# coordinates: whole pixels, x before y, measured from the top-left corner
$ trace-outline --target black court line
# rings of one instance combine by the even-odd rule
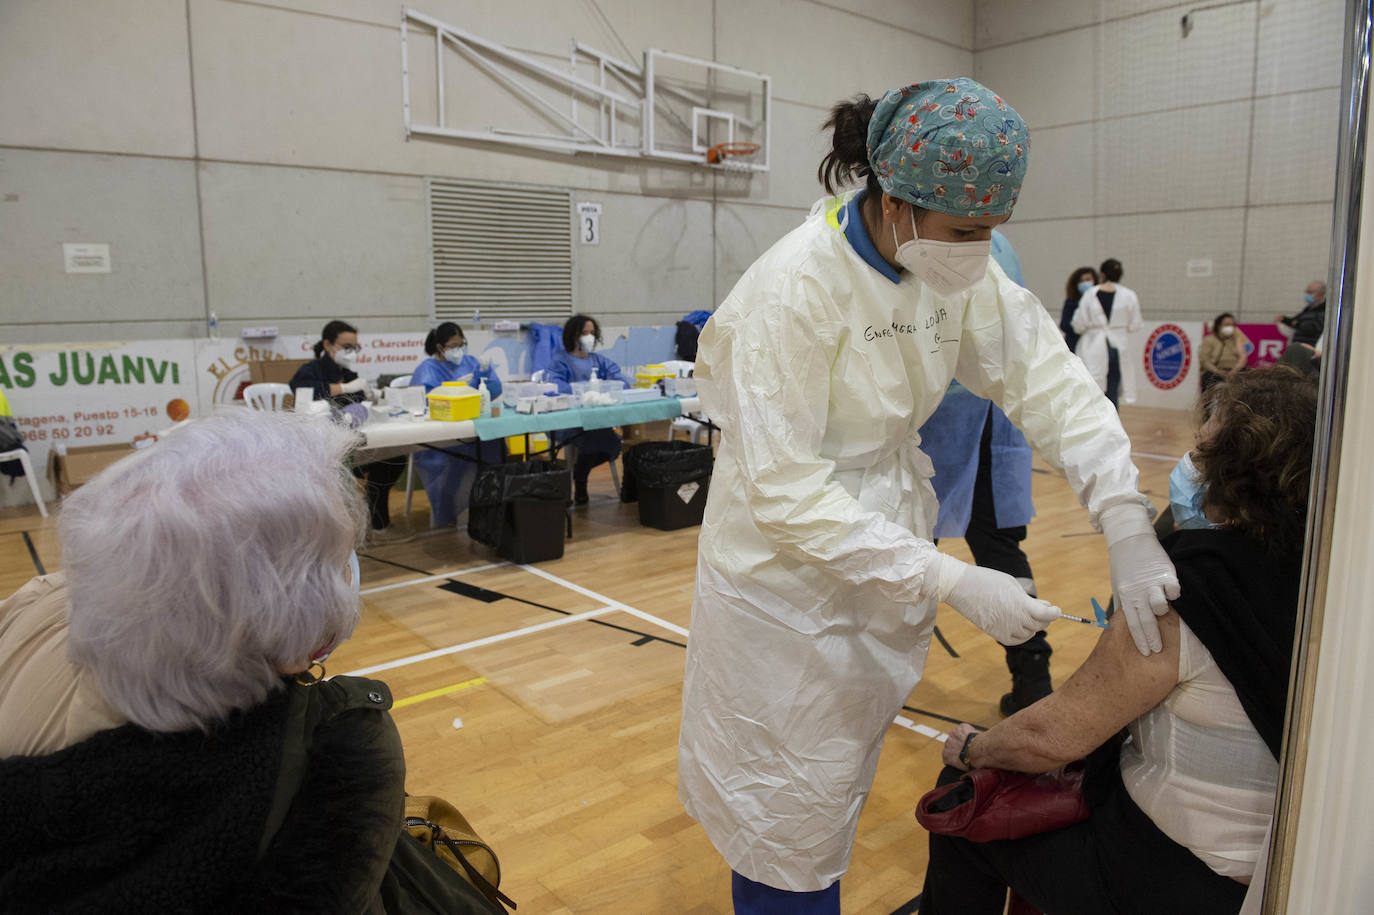
[[[893,911],[890,915],[917,915],[920,909],[922,896],[920,894],[914,898]]]
[[[523,598],[472,586],[451,578],[438,588],[487,603],[503,599],[510,600],[566,616],[573,614],[569,611]],[[675,640],[593,618],[584,621],[640,637],[630,644],[637,647],[656,641],[686,649],[686,644]],[[437,574],[400,563],[384,559],[368,554],[360,554],[361,558],[366,558],[425,576],[432,576]]]
[[[957,725],[964,723],[963,719],[948,716],[938,713],[932,712],[906,705],[902,705],[903,710],[926,717],[939,720]]]
[[[934,634],[939,642],[952,658],[960,658],[959,654],[954,650],[937,625],[933,627]]]
[[[34,544],[27,531],[22,531],[21,534],[36,570],[39,575],[46,575],[46,571],[44,567]]]

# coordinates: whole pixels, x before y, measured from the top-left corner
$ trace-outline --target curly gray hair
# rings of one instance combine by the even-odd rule
[[[69,653],[74,662],[90,669],[110,706],[144,729],[167,732],[207,727],[231,713],[257,704],[282,683],[282,672],[327,644],[347,639],[357,624],[359,608],[348,562],[364,531],[362,502],[345,464],[355,438],[346,430],[321,418],[231,409],[181,428],[155,445],[107,469],[65,500],[57,526],[70,596]]]

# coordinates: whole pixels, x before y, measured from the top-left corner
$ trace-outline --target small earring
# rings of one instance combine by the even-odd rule
[[[295,677],[295,682],[303,686],[311,686],[323,680],[326,672],[323,663],[316,661],[312,661],[310,666],[307,670],[299,672]],[[319,667],[319,675],[313,672],[315,667]]]

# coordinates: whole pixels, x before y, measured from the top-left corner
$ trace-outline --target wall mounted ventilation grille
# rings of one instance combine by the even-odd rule
[[[574,233],[571,192],[565,189],[509,187],[430,178],[426,185],[432,244],[432,311],[434,319],[471,323],[476,312],[483,321],[498,319],[562,321],[573,313],[575,280]]]

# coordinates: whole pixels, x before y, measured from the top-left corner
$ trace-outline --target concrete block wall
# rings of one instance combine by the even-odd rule
[[[974,67],[974,8],[963,0],[695,0],[489,3],[470,0],[420,0],[417,10],[533,54],[564,63],[572,37],[604,49],[657,47],[769,73],[774,79],[773,170],[747,181],[694,168],[517,151],[491,145],[406,138],[402,129],[399,7],[391,0],[8,0],[0,5],[0,341],[14,343],[173,338],[205,335],[209,313],[218,315],[220,336],[236,336],[243,326],[276,325],[282,333],[315,333],[327,318],[341,317],[373,332],[423,329],[429,322],[424,178],[434,176],[574,189],[575,199],[601,202],[602,244],[577,248],[577,305],[613,325],[668,325],[692,309],[714,307],[753,259],[802,219],[821,192],[814,171],[826,147],[819,127],[830,104],[859,90],[874,93],[912,80],[966,74]],[[63,242],[109,243],[113,268],[109,275],[65,275]],[[467,105],[499,104],[498,88],[475,86]]]
[[[1180,17],[1198,4],[1145,0],[976,0],[974,74],[1004,92],[1033,129],[1030,173],[1014,218],[1003,230],[1018,251],[1028,284],[1057,316],[1070,270],[1114,256],[1125,263],[1124,283],[1138,291],[1147,318],[1208,320],[1224,310],[1258,323],[1301,309],[1304,285],[1327,277],[1334,187],[1345,3],[1340,0],[1259,0],[1195,12],[1189,36],[1184,37]],[[1187,276],[1189,260],[1210,260],[1211,276]]]

